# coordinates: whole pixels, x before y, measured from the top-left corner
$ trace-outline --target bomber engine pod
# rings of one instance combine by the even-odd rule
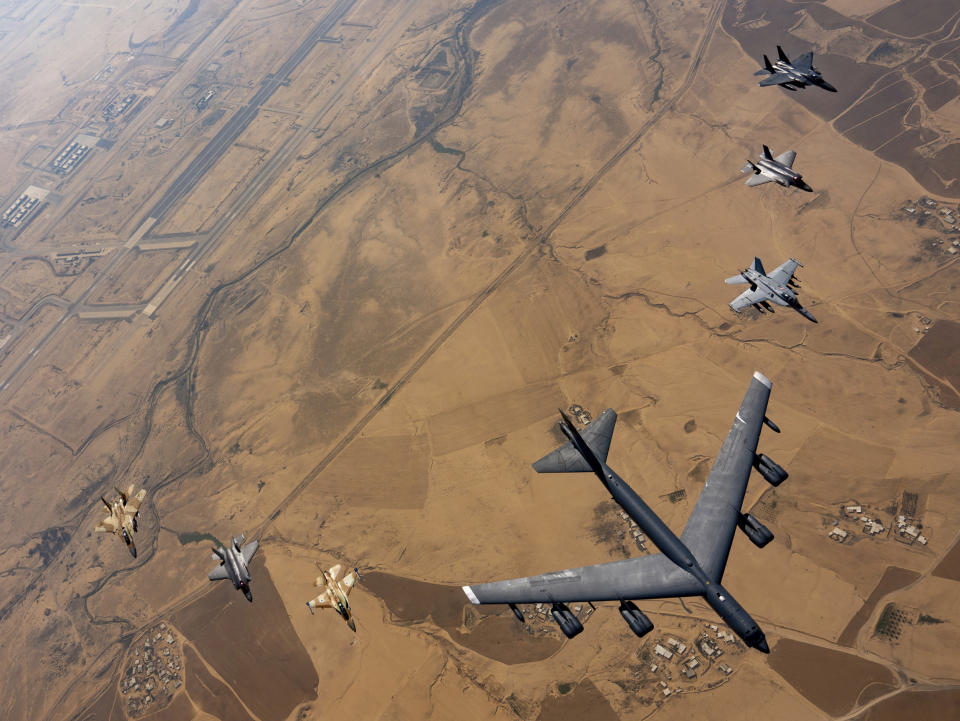
[[[551,614],[559,626],[561,630],[567,638],[572,638],[583,631],[583,625],[564,603],[554,603],[551,610]]]
[[[741,513],[737,524],[740,530],[744,532],[753,544],[759,548],[765,547],[768,543],[774,539],[774,534],[763,524],[749,513],[745,514]]]
[[[621,601],[619,612],[631,630],[637,637],[641,638],[653,630],[654,626],[652,622],[632,601]]]
[[[779,485],[788,478],[788,473],[781,467],[764,454],[757,454],[754,459],[754,466],[757,470],[769,484],[775,487]]]

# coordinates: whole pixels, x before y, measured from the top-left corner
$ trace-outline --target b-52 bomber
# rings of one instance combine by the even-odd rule
[[[774,158],[768,146],[762,144],[762,154],[756,163],[748,159],[740,172],[752,172],[753,176],[746,181],[746,185],[753,187],[771,182],[775,182],[785,187],[796,187],[807,192],[812,192],[812,189],[792,167],[797,155],[795,151],[789,150]]]
[[[793,61],[789,60],[782,47],[777,45],[778,60],[772,64],[767,55],[763,54],[764,67],[756,72],[755,75],[767,74],[769,76],[760,81],[759,86],[767,86],[778,85],[792,92],[810,85],[815,85],[831,92],[837,92],[836,88],[822,78],[821,73],[812,65],[813,53],[808,51]]]
[[[336,564],[327,572],[322,571],[313,584],[323,590],[315,599],[305,602],[312,615],[317,608],[333,608],[343,619],[351,630],[356,632],[356,625],[353,619],[348,597],[353,588],[359,580],[359,573],[356,568],[341,579],[340,575],[343,569],[342,565]]]
[[[101,500],[106,507],[109,515],[96,526],[95,530],[100,533],[112,533],[122,538],[130,551],[131,555],[136,558],[138,553],[132,536],[138,529],[137,519],[140,507],[146,495],[146,489],[142,489],[134,496],[134,485],[130,484],[125,492],[115,489],[119,497],[110,503],[101,495]]]
[[[760,259],[755,257],[752,266],[743,270],[740,274],[725,279],[726,284],[750,284],[750,289],[743,292],[729,304],[734,311],[739,312],[748,307],[753,306],[760,312],[773,312],[770,302],[791,308],[812,322],[817,323],[817,319],[799,303],[796,291],[798,285],[793,276],[797,268],[803,265],[792,258],[780,265],[768,275],[765,271]]]
[[[748,646],[769,654],[769,647],[760,626],[721,584],[735,529],[739,527],[756,546],[762,548],[773,539],[773,534],[751,514],[740,511],[752,467],[774,486],[780,485],[789,475],[767,456],[755,453],[763,424],[779,433],[779,429],[765,415],[772,384],[762,373],[756,372],[697,502],[680,537],[675,534],[629,485],[610,468],[606,461],[617,415],[609,408],[580,433],[561,410],[560,428],[570,441],[532,465],[540,473],[593,471],[613,498],[658,548],[658,554],[516,579],[462,587],[467,597],[473,604],[508,604],[522,623],[523,616],[516,604],[549,603],[554,620],[569,639],[583,631],[582,624],[566,605],[571,602],[619,601],[620,614],[633,633],[642,638],[653,629],[653,622],[634,604],[633,600],[700,596]]]
[[[253,598],[249,585],[251,578],[248,566],[259,545],[256,540],[240,547],[246,537],[242,534],[233,538],[230,546],[226,548],[222,546],[213,549],[212,560],[219,560],[221,564],[207,575],[210,581],[230,579],[236,589],[241,590],[248,601],[252,602]]]

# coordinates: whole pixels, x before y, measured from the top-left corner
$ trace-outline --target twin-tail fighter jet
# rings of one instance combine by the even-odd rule
[[[222,546],[213,549],[212,559],[220,561],[220,565],[208,574],[208,578],[212,581],[229,579],[233,584],[235,589],[241,590],[248,601],[252,602],[253,598],[249,585],[251,578],[248,566],[259,545],[255,540],[241,547],[246,537],[242,534],[233,538],[231,544],[227,549]]]
[[[474,604],[508,604],[522,622],[523,616],[516,604],[549,603],[554,620],[569,639],[584,630],[580,621],[566,605],[571,602],[619,601],[619,612],[633,633],[641,638],[653,629],[653,622],[632,602],[636,600],[700,596],[748,646],[769,654],[764,633],[748,613],[720,583],[737,527],[760,549],[771,541],[774,535],[753,516],[741,510],[751,469],[756,469],[772,486],[779,486],[789,475],[767,456],[755,453],[763,424],[779,433],[779,429],[765,415],[772,384],[765,376],[756,371],[704,488],[679,538],[638,495],[606,463],[617,414],[608,408],[580,434],[562,411],[560,428],[570,441],[532,465],[539,472],[593,472],[614,499],[658,548],[659,554],[560,571],[537,576],[462,587],[467,597]]]
[[[359,573],[356,568],[341,579],[342,565],[338,564],[330,568],[328,572],[321,571],[321,575],[316,578],[314,585],[323,590],[315,599],[305,602],[312,615],[317,608],[333,608],[343,619],[351,630],[356,632],[356,628],[348,598],[351,591],[359,579]]]
[[[756,72],[755,75],[767,74],[769,76],[760,81],[759,86],[767,86],[778,85],[792,91],[804,88],[809,85],[815,85],[831,92],[837,92],[836,88],[822,78],[821,73],[812,65],[813,53],[808,51],[793,61],[789,60],[782,47],[777,45],[778,60],[772,64],[767,55],[763,55],[764,67]]]
[[[756,307],[759,312],[774,312],[769,303],[791,308],[812,322],[817,323],[817,319],[799,303],[796,290],[799,286],[793,276],[797,268],[803,265],[792,258],[780,265],[768,275],[765,271],[760,259],[755,257],[752,266],[743,270],[740,274],[725,279],[726,284],[750,284],[750,289],[743,292],[729,304],[734,311],[739,312],[751,306]]]
[[[101,500],[106,507],[109,515],[95,527],[95,531],[102,533],[112,533],[122,538],[130,551],[131,555],[136,558],[137,552],[133,537],[138,529],[137,518],[140,507],[146,495],[146,489],[142,489],[134,496],[134,485],[130,484],[125,492],[115,489],[119,497],[109,503],[102,495]]]
[[[755,163],[748,159],[740,172],[752,172],[753,176],[746,181],[746,186],[757,186],[771,182],[775,182],[785,187],[796,187],[807,192],[812,192],[812,188],[805,182],[800,174],[793,169],[793,164],[797,156],[795,151],[789,150],[774,158],[768,146],[762,144],[762,155]]]

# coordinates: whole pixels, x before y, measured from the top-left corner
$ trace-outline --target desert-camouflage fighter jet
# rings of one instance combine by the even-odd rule
[[[746,181],[746,186],[756,186],[771,182],[775,182],[785,187],[796,187],[807,192],[812,192],[812,189],[792,167],[797,155],[795,151],[789,150],[774,158],[768,146],[762,144],[762,154],[756,164],[749,159],[740,172],[752,172],[753,176]]]
[[[96,526],[95,531],[102,533],[113,533],[123,539],[133,557],[137,558],[137,550],[132,536],[138,529],[137,518],[140,507],[146,495],[146,489],[142,489],[134,496],[134,485],[130,484],[125,492],[115,489],[119,497],[110,503],[101,495],[101,499],[110,514]]]
[[[236,589],[242,590],[247,600],[252,602],[253,598],[249,585],[251,578],[248,565],[259,546],[258,541],[255,540],[241,547],[245,538],[242,534],[233,538],[230,547],[226,548],[222,546],[213,549],[212,559],[220,561],[220,566],[209,573],[208,578],[212,581],[230,579]]]
[[[759,86],[767,86],[778,85],[792,91],[804,88],[808,85],[815,85],[831,92],[837,92],[836,88],[822,78],[821,73],[812,65],[813,53],[809,51],[791,62],[779,44],[777,45],[778,61],[772,64],[767,56],[763,54],[764,67],[756,72],[755,75],[769,75],[760,82]]]
[[[359,574],[356,568],[341,579],[340,575],[343,569],[342,564],[336,564],[327,572],[321,571],[321,575],[316,578],[314,585],[323,590],[315,599],[305,602],[312,615],[317,608],[333,608],[344,620],[352,631],[356,632],[356,626],[353,619],[348,597],[352,589],[359,580]]]
[[[743,270],[740,274],[725,279],[726,284],[750,284],[750,289],[743,292],[729,304],[734,311],[739,312],[750,306],[754,306],[761,312],[773,312],[770,302],[793,309],[812,322],[817,323],[816,318],[807,310],[802,307],[797,298],[798,283],[793,277],[797,268],[803,265],[792,258],[782,264],[769,274],[766,274],[760,259],[755,257],[752,266]]]

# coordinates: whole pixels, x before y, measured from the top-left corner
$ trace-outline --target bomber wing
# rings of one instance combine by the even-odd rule
[[[768,276],[772,282],[778,285],[786,285],[792,278],[795,273],[797,268],[802,266],[799,262],[791,258],[772,271]]]
[[[767,86],[778,85],[792,81],[793,79],[788,73],[775,73],[770,75],[759,82],[759,86]],[[766,72],[765,70],[761,72]]]
[[[462,587],[472,604],[501,603],[573,602],[630,600],[679,597],[700,595],[704,590],[699,581],[661,554],[565,570],[529,577]]]
[[[792,150],[788,150],[775,158],[775,162],[779,163],[791,169],[797,156],[796,152]]]
[[[738,296],[729,304],[732,309],[738,312],[763,301],[771,301],[776,297],[765,289],[757,287],[756,289],[746,290]]]
[[[753,463],[772,384],[763,374],[755,372],[743,401],[684,530],[681,539],[694,555],[707,575],[715,582],[720,582],[729,553]]]
[[[791,63],[795,69],[803,71],[808,71],[812,69],[813,52],[807,52],[798,57]]]

